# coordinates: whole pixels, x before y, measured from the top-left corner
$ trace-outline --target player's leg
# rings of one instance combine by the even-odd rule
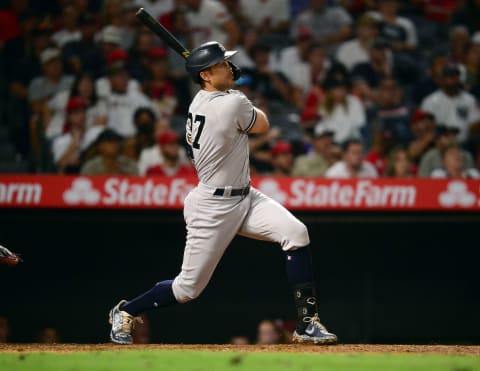
[[[131,344],[131,331],[138,315],[143,312],[170,305],[178,302],[183,303],[195,299],[204,290],[225,250],[239,229],[248,210],[248,202],[239,202],[239,198],[230,200],[206,197],[200,189],[191,192],[185,200],[184,213],[187,226],[187,236],[181,273],[173,280],[162,281],[146,292],[129,301],[121,301],[110,313],[110,321],[112,325],[111,337],[112,341],[123,344]]]
[[[281,205],[257,190],[252,188],[251,197],[251,207],[238,234],[251,238],[278,242],[285,252],[287,277],[293,289],[294,297],[297,310],[297,323],[293,341],[300,342],[307,342],[328,344],[335,343],[337,339],[335,335],[328,332],[320,322],[318,316],[318,308],[311,252],[308,246],[310,242],[306,226]]]

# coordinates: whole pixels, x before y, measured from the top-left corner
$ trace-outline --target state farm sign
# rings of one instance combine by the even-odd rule
[[[253,186],[292,210],[419,210],[461,210],[480,211],[480,180],[443,180],[421,179],[406,180],[390,179],[362,179],[336,180],[316,178],[293,178],[255,177],[251,180]],[[185,198],[189,192],[198,183],[195,177],[180,178],[158,177],[122,177],[31,176],[0,175],[0,207],[35,208],[142,208],[181,209]]]

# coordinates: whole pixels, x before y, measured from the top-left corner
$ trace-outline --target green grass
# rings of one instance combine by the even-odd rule
[[[443,355],[364,354],[323,354],[301,353],[251,353],[163,350],[148,350],[136,351],[127,350],[123,351],[107,351],[54,354],[48,353],[0,354],[0,371],[124,371],[159,370],[172,371],[176,370],[189,371],[227,371],[231,370],[272,371],[286,370],[293,371],[320,371],[324,370],[335,371],[404,371],[420,370],[431,371],[473,371],[480,370],[480,357]]]

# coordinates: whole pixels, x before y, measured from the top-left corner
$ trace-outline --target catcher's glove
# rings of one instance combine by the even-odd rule
[[[22,261],[18,254],[12,252],[6,248],[0,245],[0,263],[3,264],[11,265],[15,265]]]

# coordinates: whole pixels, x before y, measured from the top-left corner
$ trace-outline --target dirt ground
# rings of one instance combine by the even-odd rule
[[[4,344],[0,344],[0,353],[44,352],[53,353],[90,352],[113,350],[192,350],[215,351],[261,352],[289,352],[312,353],[401,353],[434,354],[448,354],[480,356],[480,346],[471,346],[455,345],[451,346],[441,345],[369,345],[361,344],[349,345],[345,344],[330,346],[281,345],[271,345],[267,346],[255,345],[238,346],[236,345],[218,345],[202,344],[198,345],[164,344],[135,345],[123,346],[111,344]]]

